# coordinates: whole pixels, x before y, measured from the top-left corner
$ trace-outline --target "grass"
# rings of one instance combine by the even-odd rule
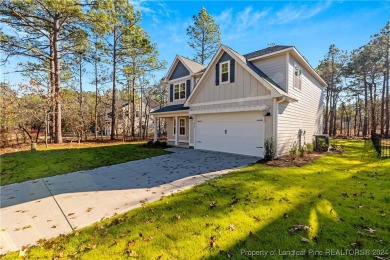
[[[324,156],[316,161],[302,167],[278,168],[260,164],[255,164],[204,183],[188,190],[146,205],[142,207],[100,222],[81,230],[47,241],[42,241],[36,246],[27,249],[25,257],[33,259],[42,258],[119,259],[137,256],[141,259],[225,259],[229,257],[236,259],[245,259],[249,257],[243,251],[261,250],[269,255],[274,252],[274,256],[267,259],[277,259],[290,258],[293,250],[309,254],[309,250],[315,250],[320,258],[346,258],[342,256],[329,254],[340,254],[346,251],[328,251],[331,250],[358,249],[361,254],[369,254],[363,258],[373,259],[375,254],[388,257],[390,241],[390,160],[379,159],[372,155],[372,148],[364,145],[363,141],[338,141],[338,145],[344,147],[345,153]],[[288,233],[297,223],[311,227],[309,229]],[[4,258],[16,258],[19,253],[10,253]],[[314,258],[313,251],[305,258]],[[376,230],[372,235],[368,228]],[[306,238],[309,242],[302,242],[301,238]]]
[[[141,159],[164,154],[168,152],[161,149],[151,149],[144,147],[141,143],[136,144],[106,145],[94,147],[83,147],[79,148],[75,147],[67,148],[67,146],[62,147],[62,149],[54,148],[47,149],[43,148],[36,151],[23,151],[11,153],[7,153],[0,156],[1,168],[1,185],[6,185],[46,177],[58,175],[76,171],[91,169],[103,166],[116,164],[129,161]]]

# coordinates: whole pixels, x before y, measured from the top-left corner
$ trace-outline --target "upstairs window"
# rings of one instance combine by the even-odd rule
[[[221,65],[220,80],[221,83],[227,83],[229,82],[230,66],[230,62],[228,61],[220,64]]]
[[[295,65],[294,78],[294,88],[298,90],[301,90],[302,86],[302,69],[300,67],[296,66]]]
[[[177,84],[174,85],[174,100],[176,100],[185,99],[186,95],[186,87],[184,81],[183,83]]]

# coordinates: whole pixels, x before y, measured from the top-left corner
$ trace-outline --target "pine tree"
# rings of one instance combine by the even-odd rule
[[[220,43],[220,30],[219,26],[215,21],[212,16],[208,15],[206,8],[202,7],[202,8],[198,14],[193,16],[194,21],[194,25],[187,28],[187,34],[190,38],[188,43],[190,47],[194,49],[196,53],[195,56],[195,60],[200,63],[203,64],[214,54],[219,47]]]

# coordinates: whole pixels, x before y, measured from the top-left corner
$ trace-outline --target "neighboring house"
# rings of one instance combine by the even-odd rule
[[[153,100],[149,99],[150,100],[142,99],[142,108],[140,103],[138,100],[135,105],[135,125],[134,123],[135,131],[135,135],[140,137],[140,129],[144,131],[148,134],[150,133],[149,129],[154,128],[154,123],[152,118],[150,118],[150,113],[158,108],[159,106],[157,102]],[[116,113],[117,119],[116,121],[117,125],[116,130],[117,134],[125,133],[129,136],[131,129],[131,105],[127,102],[119,101],[119,105]],[[103,131],[104,135],[111,135],[111,106],[106,107],[105,118],[105,123]]]
[[[322,120],[323,94],[326,83],[313,69],[298,51],[292,46],[274,46],[244,55],[239,54],[227,46],[221,46],[207,67],[180,56],[176,57],[166,76],[166,80],[169,85],[169,102],[167,106],[152,112],[154,118],[167,118],[167,137],[170,144],[208,150],[264,157],[264,143],[266,139],[272,137],[276,145],[278,155],[287,153],[293,143],[300,140],[301,144],[312,142],[313,135],[322,133]]]

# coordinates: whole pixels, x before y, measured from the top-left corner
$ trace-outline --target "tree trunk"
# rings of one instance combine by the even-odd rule
[[[62,143],[62,121],[61,123],[62,118],[61,109],[62,109],[61,105],[61,101],[60,70],[60,55],[58,47],[59,37],[59,21],[57,18],[58,15],[56,13],[55,18],[53,32],[53,43],[54,65],[54,72],[55,94],[55,132],[55,143]]]
[[[364,78],[364,110],[363,127],[363,134],[362,132],[363,137],[367,137],[368,133],[368,88],[367,90],[368,86],[366,81]]]
[[[114,37],[113,44],[113,83],[112,102],[111,121],[111,133],[110,138],[111,140],[115,140],[115,136],[116,112],[116,69],[117,55],[116,50],[117,46],[116,32],[116,28],[114,28],[114,32],[113,39]]]
[[[373,75],[372,77],[372,82],[368,85],[370,86],[369,91],[370,89],[370,97],[371,115],[371,129],[372,131],[376,131],[376,84],[374,81]]]
[[[385,129],[385,116],[384,111],[385,103],[386,85],[386,72],[384,72],[384,77],[382,89],[381,102],[380,120],[380,132],[383,136]]]
[[[95,138],[97,141],[98,137],[98,111],[97,113],[98,105],[98,97],[99,93],[98,86],[98,74],[97,65],[98,67],[97,57],[95,56],[94,64],[95,76],[95,102],[94,113],[95,131]]]
[[[133,72],[132,79],[132,84],[131,107],[132,108],[131,115],[131,135],[133,139],[135,136],[135,101],[135,72]],[[133,60],[133,68],[135,68],[135,63]]]
[[[386,115],[385,134],[388,138],[389,137],[390,125],[390,117],[389,96],[389,76],[390,70],[389,72],[390,67],[389,58],[390,53],[389,48],[387,48],[386,59],[386,63],[385,61],[386,67],[386,77],[384,80],[386,83],[386,103],[385,107]],[[389,44],[386,46],[390,47]]]
[[[329,85],[326,89],[326,103],[325,107],[324,124],[324,134],[329,134],[328,128],[329,118]]]

